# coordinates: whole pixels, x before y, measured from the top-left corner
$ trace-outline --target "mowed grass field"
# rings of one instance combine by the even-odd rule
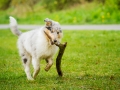
[[[55,61],[54,59],[54,64],[50,70],[51,71],[45,72],[44,69],[46,64],[44,60],[41,61],[41,70],[38,76],[35,81],[32,82],[27,80],[21,62],[18,52],[16,44],[17,40],[17,37],[12,34],[9,30],[0,30],[0,90],[120,90],[120,31],[90,31],[74,31],[76,30],[68,31],[66,30],[62,32],[64,32],[64,36],[62,42],[68,41],[68,45],[66,48],[64,55],[62,59],[62,65],[61,67],[63,71],[64,76],[62,78],[58,77],[55,66]],[[33,72],[33,70],[31,67],[31,71]]]

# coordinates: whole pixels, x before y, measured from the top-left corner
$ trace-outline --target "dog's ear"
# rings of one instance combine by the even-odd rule
[[[47,27],[51,27],[52,25],[52,20],[51,20],[48,18],[47,18],[43,21],[45,22]]]

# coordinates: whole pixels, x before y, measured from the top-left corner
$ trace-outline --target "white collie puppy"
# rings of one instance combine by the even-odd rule
[[[17,26],[17,22],[16,19],[10,16],[9,19],[10,17],[10,28],[13,34],[17,35],[18,37],[18,41],[17,43],[19,51],[20,56],[21,56],[25,71],[26,75],[28,80],[34,80],[34,79],[38,74],[40,70],[40,61],[41,59],[45,59],[47,63],[46,67],[45,68],[46,71],[48,71],[52,65],[53,63],[53,56],[56,52],[58,49],[58,47],[54,44],[56,43],[60,43],[60,41],[62,37],[62,32],[61,27],[59,23],[54,21],[47,18],[44,20],[45,24],[46,25],[41,28],[33,30],[23,33],[22,32],[18,30]],[[30,71],[30,67],[31,61],[34,69],[33,76],[32,78]]]

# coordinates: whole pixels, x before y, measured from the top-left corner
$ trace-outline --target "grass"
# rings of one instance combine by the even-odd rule
[[[20,59],[16,45],[17,37],[13,35],[12,34],[9,30],[0,30],[0,90],[36,90],[40,89],[41,90],[119,90],[120,88],[120,31],[74,31],[76,30],[70,31],[64,31],[64,37],[62,42],[68,41],[68,45],[64,54],[62,61],[62,69],[64,73],[64,75],[62,78],[58,77],[55,67],[55,63],[48,73],[44,71],[45,64],[45,60],[41,61],[41,71],[38,76],[36,80],[33,82],[28,81],[26,78]]]

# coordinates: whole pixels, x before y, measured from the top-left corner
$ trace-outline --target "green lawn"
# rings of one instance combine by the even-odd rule
[[[65,51],[62,61],[62,68],[64,76],[61,78],[58,77],[55,66],[55,63],[48,73],[44,71],[45,64],[46,66],[44,59],[41,63],[41,71],[35,81],[33,82],[28,81],[23,70],[23,66],[22,66],[16,45],[17,37],[12,34],[9,30],[0,30],[0,90],[119,90],[120,88],[120,31],[78,31],[72,30],[74,31],[69,31],[65,30],[64,33],[64,37],[62,42],[68,41],[68,45]]]

